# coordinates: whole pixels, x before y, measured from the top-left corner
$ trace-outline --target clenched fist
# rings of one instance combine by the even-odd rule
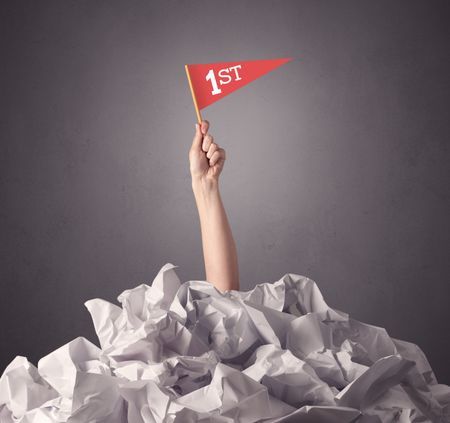
[[[196,123],[195,128],[195,133],[189,153],[190,169],[192,179],[196,181],[218,181],[218,178],[223,168],[225,160],[225,150],[219,147],[217,143],[214,142],[213,136],[208,133],[209,126],[209,122],[204,120],[201,124]]]

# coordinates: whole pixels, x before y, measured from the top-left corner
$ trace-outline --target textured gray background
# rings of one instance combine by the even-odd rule
[[[183,64],[294,56],[295,60],[204,110],[218,142],[229,154],[222,178],[222,193],[238,247],[242,289],[249,289],[259,282],[275,281],[289,272],[307,275],[317,281],[329,304],[365,322],[385,327],[392,336],[418,343],[426,353],[440,381],[450,384],[449,347],[449,154],[449,3],[445,1],[242,1],[238,2],[210,1],[59,1],[2,2],[0,33],[1,52],[0,253],[1,369],[18,353],[34,361],[81,334],[97,342],[84,301],[97,296],[112,301],[125,289],[150,281],[167,261],[178,265],[181,280],[204,278],[197,213],[191,190],[187,158],[195,119]]]

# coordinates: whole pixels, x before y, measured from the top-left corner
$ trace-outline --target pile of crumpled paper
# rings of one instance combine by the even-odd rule
[[[450,387],[438,383],[423,352],[414,344],[391,338],[383,328],[360,322],[327,305],[314,280],[295,274],[287,274],[275,283],[261,283],[249,292],[236,291],[220,292],[206,281],[189,281],[181,284],[172,264],[168,263],[162,267],[151,286],[144,284],[123,292],[118,298],[122,308],[98,298],[85,303],[92,317],[101,348],[81,337],[77,338],[41,359],[36,368],[23,357],[17,356],[5,370],[0,380],[0,422],[41,423],[61,422],[80,423],[99,423],[282,422],[358,423],[397,422],[450,422]]]

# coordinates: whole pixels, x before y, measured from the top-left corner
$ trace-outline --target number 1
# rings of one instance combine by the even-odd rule
[[[220,94],[222,91],[222,90],[218,88],[218,86],[214,73],[213,69],[210,69],[207,74],[205,79],[208,81],[210,81],[213,89],[211,92],[212,95]]]

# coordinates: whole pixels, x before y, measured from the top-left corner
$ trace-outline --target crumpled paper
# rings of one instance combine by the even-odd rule
[[[290,273],[273,283],[261,283],[249,292],[236,291],[220,292],[207,282],[198,280],[181,283],[172,264],[168,263],[161,268],[150,287],[144,284],[125,291],[118,297],[121,307],[100,299],[89,300],[85,304],[92,317],[101,348],[81,336],[42,358],[36,367],[24,357],[17,356],[5,370],[0,380],[0,423],[173,423],[208,422],[325,423],[450,422],[450,387],[438,382],[424,354],[417,345],[390,337],[385,329],[357,321],[345,313],[328,306],[315,282],[306,277]]]

